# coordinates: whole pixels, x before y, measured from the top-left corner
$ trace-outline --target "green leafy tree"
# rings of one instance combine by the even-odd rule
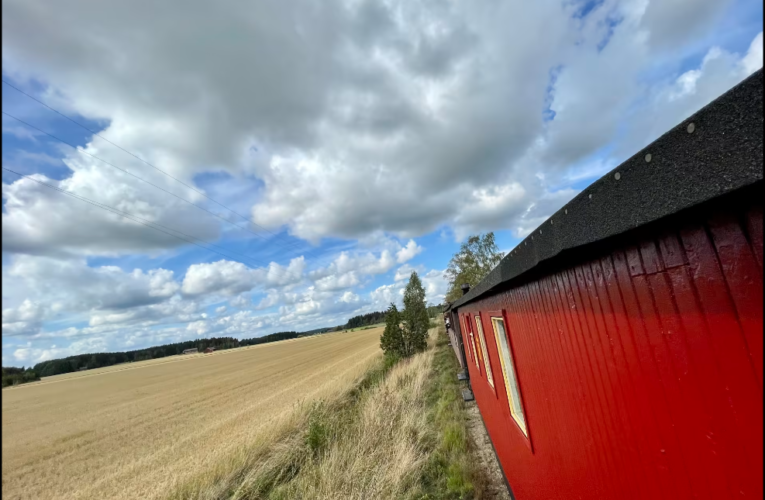
[[[446,300],[451,303],[462,295],[461,286],[466,283],[475,286],[500,262],[502,256],[496,244],[493,231],[483,235],[471,236],[461,246],[459,251],[451,259],[444,276],[448,282],[448,290],[446,296]]]
[[[403,355],[408,356],[425,349],[427,345],[427,333],[429,326],[429,319],[425,299],[425,290],[419,277],[416,272],[412,272],[408,283],[404,291],[403,304],[404,302],[404,309],[402,313],[404,342],[405,348]]]
[[[20,368],[12,367],[2,367],[2,387],[13,386],[29,382],[40,380],[40,377],[30,368],[24,369],[24,367]]]
[[[380,340],[380,345],[385,354],[389,356],[404,356],[404,342],[403,331],[401,327],[401,316],[395,304],[392,303],[386,312],[386,326]]]

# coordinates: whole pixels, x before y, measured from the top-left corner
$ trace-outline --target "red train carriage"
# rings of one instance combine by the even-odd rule
[[[461,346],[470,386],[512,493],[517,500],[584,499],[763,499],[763,226],[762,215],[763,141],[762,74],[761,70],[672,130],[592,185],[521,242],[483,281],[450,306],[451,325]]]

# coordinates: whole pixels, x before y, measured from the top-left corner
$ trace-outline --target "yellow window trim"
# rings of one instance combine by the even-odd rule
[[[476,367],[480,372],[479,355],[476,344],[475,338],[469,320],[471,316],[467,315],[465,317],[465,321],[467,329],[471,342],[474,355],[474,360]]]
[[[490,317],[499,353],[500,362],[504,379],[511,415],[526,437],[528,437],[528,433],[526,425],[522,401],[520,397],[520,390],[517,383],[517,374],[514,369],[514,366],[506,366],[503,352],[503,345],[507,346],[508,350],[507,354],[511,364],[514,365],[513,355],[510,349],[510,345],[507,328],[503,318],[499,317]],[[514,399],[511,393],[511,381],[508,374],[509,370],[513,370],[513,377],[516,382],[515,386],[520,398],[516,403],[521,410],[519,415],[514,408]],[[505,332],[505,343],[502,342],[497,324],[499,321],[503,324],[502,330]]]
[[[479,341],[481,345],[481,352],[484,365],[484,370],[487,376],[487,379],[491,387],[494,388],[495,387],[493,377],[493,375],[486,345],[486,340],[484,334],[480,317],[480,315],[475,315],[476,328],[479,336]]]

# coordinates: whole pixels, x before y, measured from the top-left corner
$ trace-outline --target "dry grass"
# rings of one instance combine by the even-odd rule
[[[318,499],[347,498],[373,499],[402,498],[416,486],[420,472],[427,462],[427,454],[421,444],[428,432],[425,389],[433,354],[431,350],[395,365],[385,376],[380,366],[370,372],[354,390],[341,396],[328,398],[296,409],[289,421],[285,421],[279,439],[242,448],[215,468],[191,480],[173,492],[170,498],[203,500],[224,499],[285,498]]]
[[[309,402],[316,399],[335,400],[355,383],[380,356],[379,343],[380,329],[331,334],[202,355],[131,364],[57,377],[3,391],[2,412],[2,498],[157,498],[195,481],[227,488],[225,481],[216,481],[236,470],[247,470],[277,444],[287,450],[292,448],[288,438],[314,413]],[[214,490],[205,490],[215,498]]]
[[[308,461],[293,480],[274,491],[274,498],[328,499],[337,498],[381,499],[406,497],[417,488],[420,472],[426,464],[428,455],[422,444],[429,432],[425,396],[426,383],[433,357],[433,351],[429,350],[395,366],[382,383],[368,392],[360,403],[356,419],[334,419],[341,427],[331,429],[333,419],[318,419],[328,422],[323,433],[334,438],[323,446],[317,446],[314,454],[318,459]],[[342,428],[348,420],[351,426]]]
[[[465,417],[456,382],[453,356],[442,335],[432,335],[430,349],[391,367],[380,363],[350,392],[299,408],[282,429],[279,439],[240,449],[216,468],[187,482],[169,495],[173,500],[270,499],[308,499],[473,498],[475,475],[471,465],[471,456],[468,448]]]

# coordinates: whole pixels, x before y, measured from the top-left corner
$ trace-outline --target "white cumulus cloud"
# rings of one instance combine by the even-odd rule
[[[396,259],[399,264],[405,263],[413,258],[424,250],[424,248],[416,243],[415,241],[410,239],[405,247],[401,248],[396,254]]]

